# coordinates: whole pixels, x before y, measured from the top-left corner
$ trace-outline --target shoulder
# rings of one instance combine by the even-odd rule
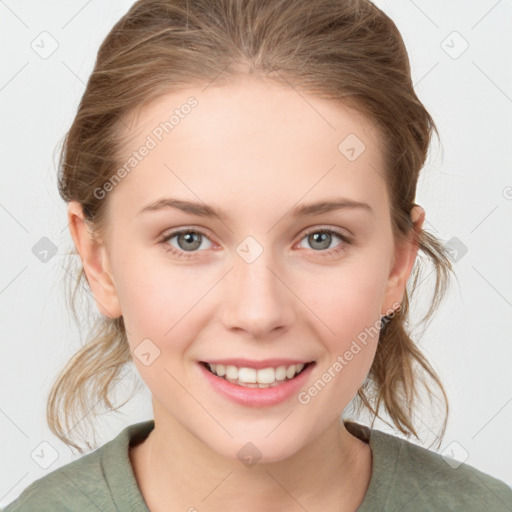
[[[115,510],[108,501],[108,493],[105,493],[105,482],[102,477],[101,460],[101,454],[105,446],[61,467],[36,480],[26,487],[18,498],[4,509],[4,512],[27,512],[39,510],[46,510],[59,511],[70,510],[69,504],[73,502],[73,510]]]
[[[390,510],[397,506],[409,506],[408,510],[433,510],[436,506],[442,510],[459,510],[467,512],[485,510],[486,512],[512,510],[512,489],[502,481],[483,472],[468,464],[460,462],[400,438],[380,431],[372,430],[373,443],[382,449],[386,456],[393,455],[388,461],[395,467],[386,469],[393,475],[386,503],[390,505]]]
[[[17,499],[4,508],[2,512],[27,512],[49,510],[53,512],[68,511],[84,511],[101,510],[102,512],[118,510],[119,495],[126,495],[131,499],[137,490],[129,459],[129,445],[138,438],[147,434],[153,425],[153,421],[134,424],[127,427],[113,439],[94,451],[64,465],[32,483],[26,487]],[[144,509],[139,499],[139,509]]]

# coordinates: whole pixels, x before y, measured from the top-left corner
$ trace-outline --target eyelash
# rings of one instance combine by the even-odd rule
[[[174,256],[187,259],[193,258],[196,253],[202,251],[191,251],[189,252],[178,250],[167,243],[171,239],[182,234],[186,234],[190,233],[199,234],[209,239],[206,233],[198,229],[179,229],[181,230],[174,231],[166,235],[159,243],[163,245],[165,251],[172,254]],[[328,250],[320,250],[314,252],[323,253],[320,257],[330,257],[344,251],[344,247],[353,243],[351,238],[350,238],[339,231],[331,228],[316,228],[306,232],[301,239],[301,241],[308,236],[315,233],[326,233],[335,235],[343,241],[336,248]]]

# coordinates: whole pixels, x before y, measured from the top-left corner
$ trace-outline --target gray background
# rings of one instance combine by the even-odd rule
[[[512,70],[509,59],[512,37],[510,26],[512,7],[510,0],[467,2],[392,0],[375,2],[397,22],[411,57],[413,79],[418,94],[438,125],[443,147],[434,144],[419,184],[417,200],[426,210],[426,228],[453,247],[454,266],[458,277],[433,321],[423,333],[418,330],[419,344],[444,382],[452,412],[440,453],[467,463],[512,485],[512,378],[511,365],[512,299],[512,232],[510,228],[512,205],[512,185],[510,144],[512,132]],[[74,324],[64,302],[63,269],[71,243],[64,204],[59,198],[56,185],[57,149],[73,117],[101,42],[114,23],[129,7],[132,1],[0,1],[0,120],[0,161],[1,165],[0,214],[3,241],[0,274],[1,339],[0,381],[0,507],[12,501],[32,481],[78,457],[48,431],[45,419],[46,399],[55,376],[81,344],[85,331]],[[149,390],[145,387],[119,413],[98,417],[98,446],[111,439],[129,424],[152,418]],[[420,423],[427,448],[438,424],[426,415]],[[119,386],[119,398],[126,398],[135,381],[142,382],[131,366],[125,384]],[[424,279],[426,299],[419,303],[415,315],[425,311],[431,279]],[[40,252],[44,236],[55,246],[55,254]],[[386,425],[377,421],[375,427],[390,432]]]

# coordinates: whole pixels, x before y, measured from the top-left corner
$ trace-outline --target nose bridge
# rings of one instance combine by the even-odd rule
[[[276,328],[290,325],[293,319],[293,306],[291,302],[293,296],[282,281],[279,270],[280,266],[271,247],[266,248],[254,238],[249,235],[236,247],[233,262],[233,270],[230,274],[227,293],[228,297],[224,305],[226,327],[231,328],[235,327],[243,329],[255,336],[261,336]]]

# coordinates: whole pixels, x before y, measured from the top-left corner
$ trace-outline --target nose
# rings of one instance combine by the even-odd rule
[[[282,332],[291,327],[295,319],[294,303],[297,299],[287,283],[285,273],[272,257],[272,250],[265,250],[252,262],[234,254],[232,271],[226,276],[224,284],[223,322],[227,329],[244,331],[249,336],[255,339],[264,339]]]

